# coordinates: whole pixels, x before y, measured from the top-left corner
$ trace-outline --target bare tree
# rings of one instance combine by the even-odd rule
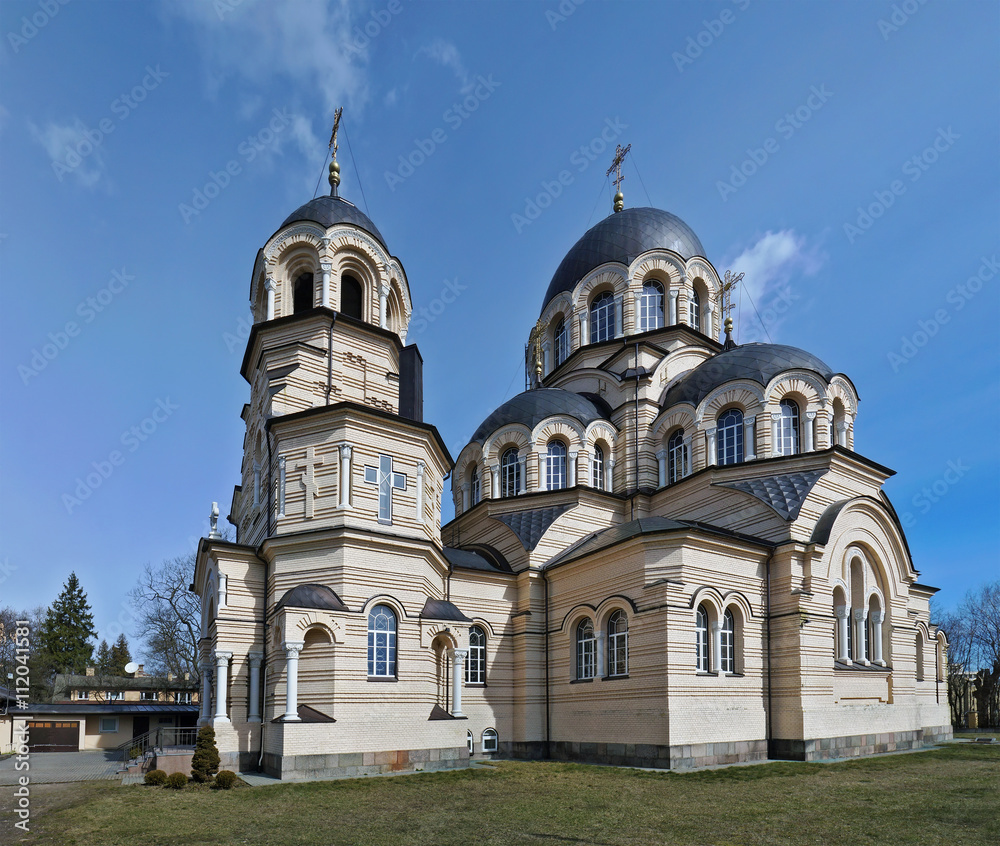
[[[942,616],[939,625],[946,633],[949,643],[949,701],[951,705],[953,722],[957,727],[966,725],[965,716],[974,708],[980,726],[1000,726],[1000,581],[985,584],[977,590],[968,593],[957,611]]]

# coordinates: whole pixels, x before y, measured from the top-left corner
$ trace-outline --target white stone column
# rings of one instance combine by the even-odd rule
[[[299,654],[305,643],[285,641],[282,645],[286,655],[286,710],[282,720],[287,721],[299,721],[300,719],[297,713],[297,679]]]
[[[679,289],[674,288],[669,291],[669,321],[668,325],[676,325],[678,322],[678,307]]]
[[[259,702],[260,698],[260,674],[261,664],[264,656],[262,652],[249,652],[248,657],[250,666],[249,683],[249,705],[248,722],[253,723],[261,722],[261,718]]]
[[[518,456],[518,460],[520,471],[520,481],[518,494],[522,495],[526,493],[527,477],[527,460],[525,455],[522,454]]]
[[[848,636],[849,614],[850,609],[844,605],[834,607],[837,620],[837,649],[838,655],[837,660],[846,663],[851,663],[851,658],[848,648]]]
[[[607,675],[605,652],[605,634],[603,630],[595,631],[595,677],[602,678]]]
[[[578,454],[577,450],[568,452],[567,479],[567,487],[574,487],[577,483],[577,476],[578,466],[577,468]]]
[[[880,666],[886,666],[882,653],[882,625],[885,616],[882,610],[871,612],[870,618],[873,626],[872,637],[872,662]]]
[[[806,412],[804,416],[803,431],[803,452],[810,452],[814,450],[814,429],[816,416],[816,412]]]
[[[423,461],[418,461],[416,475],[416,502],[417,520],[422,523],[424,522],[424,511],[425,465]],[[463,510],[467,510],[469,506],[468,491],[469,486],[468,483],[462,486],[464,506]]]
[[[348,444],[342,444],[340,447],[340,497],[339,508],[350,508],[351,480],[351,463],[352,447]]]
[[[320,305],[327,308],[331,307],[331,285],[332,263],[328,262],[321,262],[320,266],[322,272],[321,281],[322,279],[321,290],[321,301]]]
[[[492,498],[495,499],[500,499],[500,465],[497,463],[490,465]]]
[[[712,638],[711,661],[711,671],[717,673],[721,672],[722,623],[713,620],[710,625]]]
[[[213,722],[230,722],[227,713],[228,673],[229,661],[232,657],[232,652],[215,651],[214,655],[216,672],[215,697],[215,710]]]
[[[640,290],[634,293],[634,332],[637,334],[643,331],[641,316],[641,307],[642,291]]]
[[[468,481],[460,486],[461,494],[461,504],[462,512],[468,511],[470,507],[471,486]]]
[[[615,337],[620,339],[623,335],[624,317],[623,313],[624,309],[624,302],[623,297],[619,296],[614,299],[615,305]]]
[[[706,466],[713,466],[717,464],[716,433],[716,427],[711,427],[706,430],[706,447],[707,451],[706,460]]]
[[[278,461],[279,471],[278,510],[278,517],[285,517],[285,511],[286,477],[286,456],[280,456]]]
[[[613,458],[609,458],[605,463],[606,464],[604,472],[606,477],[602,480],[602,489],[608,492],[612,492],[614,485],[614,469],[617,461]]]
[[[201,664],[199,668],[201,675],[201,681],[202,685],[201,692],[200,707],[199,724],[210,721],[211,717],[211,703],[212,699],[211,686],[211,675],[214,668],[212,664]]]
[[[462,681],[464,674],[464,662],[468,653],[468,649],[451,649],[453,679],[452,680],[452,716],[457,717],[464,717],[465,715],[462,709]]]
[[[551,344],[549,340],[545,340],[542,345],[543,363],[543,375],[548,375],[553,369],[552,363]]]
[[[847,447],[847,437],[848,423],[845,421],[840,421],[836,423],[836,444],[843,447]]]
[[[781,413],[771,413],[771,457],[782,455],[779,441],[780,425],[782,417]]]
[[[546,471],[547,467],[547,455],[543,453],[538,455],[538,491],[543,491],[547,490],[547,475]]]
[[[714,306],[710,299],[706,304],[704,321],[705,325],[703,328],[705,334],[711,337],[715,337],[718,333],[714,329],[713,317],[714,313]]]
[[[755,425],[756,417],[752,416],[744,418],[744,438],[745,460],[754,460],[757,458],[755,449],[756,429]]]
[[[389,286],[380,283],[378,291],[379,295],[379,326],[384,329],[388,328],[388,317],[387,304],[389,293]]]
[[[585,347],[589,342],[589,321],[588,323],[589,315],[585,313],[579,316],[580,345]]]
[[[682,477],[685,477],[693,472],[692,439],[690,436],[683,440],[683,446],[684,464],[681,473]]]
[[[270,321],[275,318],[275,302],[276,284],[274,278],[267,277],[265,281],[266,301],[266,320]]]
[[[656,456],[658,463],[658,487],[662,488],[667,485],[667,469],[668,449],[662,449],[656,452]]]
[[[855,662],[865,665],[870,664],[865,655],[865,647],[867,631],[866,620],[866,613],[865,609],[853,609],[854,629],[854,658]]]

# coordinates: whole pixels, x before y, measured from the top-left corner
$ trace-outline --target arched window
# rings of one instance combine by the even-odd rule
[[[626,675],[628,671],[628,622],[624,611],[618,610],[611,615],[608,622],[608,676],[615,676]]]
[[[777,453],[781,455],[793,455],[799,453],[799,411],[797,403],[790,399],[782,399],[780,403],[780,417],[777,434],[778,438]]]
[[[584,619],[579,622],[576,631],[576,679],[592,679],[596,674],[596,640],[593,625],[591,619]]]
[[[478,466],[473,464],[470,474],[470,506],[475,506],[480,501],[481,495],[481,485]]]
[[[546,467],[546,490],[556,490],[565,488],[567,483],[567,470],[566,466],[567,452],[565,445],[559,441],[553,441],[548,444]]]
[[[916,653],[916,681],[924,681],[924,640],[922,632],[918,631],[916,635],[916,641],[915,645]]]
[[[293,313],[300,313],[313,308],[314,298],[314,287],[313,274],[310,272],[299,275],[295,281],[293,288]]]
[[[396,677],[396,615],[392,609],[384,605],[377,605],[370,611],[368,619],[368,676],[373,677]]]
[[[341,279],[341,313],[359,320],[363,319],[363,301],[362,286],[355,277],[344,274]]]
[[[570,340],[568,324],[564,318],[560,316],[555,328],[553,336],[554,346],[555,366],[557,367],[566,360],[569,354],[569,348]]]
[[[668,440],[668,483],[674,483],[687,476],[690,472],[687,449],[684,439],[684,429],[677,429]]]
[[[591,467],[592,483],[592,487],[598,490],[605,490],[605,459],[604,452],[601,446],[595,444]]]
[[[721,673],[735,673],[735,623],[734,616],[731,610],[727,609],[724,614],[721,632],[720,665]]]
[[[486,634],[484,629],[478,626],[471,626],[469,633],[469,653],[466,664],[466,684],[485,684],[486,678]]]
[[[650,280],[644,283],[640,300],[640,331],[648,331],[662,328],[664,324],[664,294],[662,285],[658,282]]]
[[[501,460],[501,496],[506,497],[515,496],[519,493],[521,482],[521,471],[517,448],[510,448],[503,453]]]
[[[693,328],[700,330],[700,324],[701,302],[700,296],[697,290],[693,290],[689,299],[689,325]]]
[[[474,736],[470,729],[467,733],[467,745],[469,756],[471,757],[475,754],[474,749]]]
[[[606,291],[595,298],[590,306],[590,343],[597,343],[612,339],[615,334],[616,314],[614,294]]]
[[[482,753],[494,753],[498,751],[498,734],[494,728],[486,728],[482,734]]]
[[[744,461],[744,447],[743,414],[739,409],[730,409],[719,417],[717,427],[717,464],[725,465]]]
[[[696,615],[696,667],[699,672],[709,672],[709,631],[708,614],[704,605],[699,605]]]

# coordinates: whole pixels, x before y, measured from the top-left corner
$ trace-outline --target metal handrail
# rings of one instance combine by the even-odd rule
[[[115,749],[122,754],[123,768],[127,769],[131,764],[144,761],[157,749],[161,749],[165,747],[194,747],[198,730],[198,727],[179,727],[167,726],[151,730],[120,745]]]

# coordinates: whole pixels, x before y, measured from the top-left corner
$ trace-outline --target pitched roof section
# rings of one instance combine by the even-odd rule
[[[491,515],[492,519],[498,520],[506,525],[516,534],[525,550],[529,552],[534,550],[541,538],[555,520],[574,506],[570,503],[564,505],[499,514]]]
[[[605,402],[595,395],[587,396],[556,388],[538,388],[521,393],[503,404],[484,420],[473,435],[471,441],[481,443],[492,433],[511,423],[523,424],[532,430],[543,420],[553,415],[567,415],[577,420],[585,426],[597,419],[609,419],[611,411]]]
[[[303,584],[291,589],[284,594],[274,610],[284,607],[311,608],[334,611],[348,611],[347,607],[333,590],[323,585],[315,584]]]
[[[481,546],[474,549],[463,549],[448,547],[443,548],[443,554],[445,558],[454,568],[494,572],[512,573],[513,571],[506,559],[495,549]]]
[[[472,620],[466,616],[450,601],[427,598],[418,618],[426,619],[461,622],[472,622]]]
[[[797,472],[760,477],[751,479],[712,483],[714,486],[725,487],[740,491],[755,497],[767,505],[786,521],[791,522],[797,519],[802,504],[816,483],[829,469],[804,472]]]

